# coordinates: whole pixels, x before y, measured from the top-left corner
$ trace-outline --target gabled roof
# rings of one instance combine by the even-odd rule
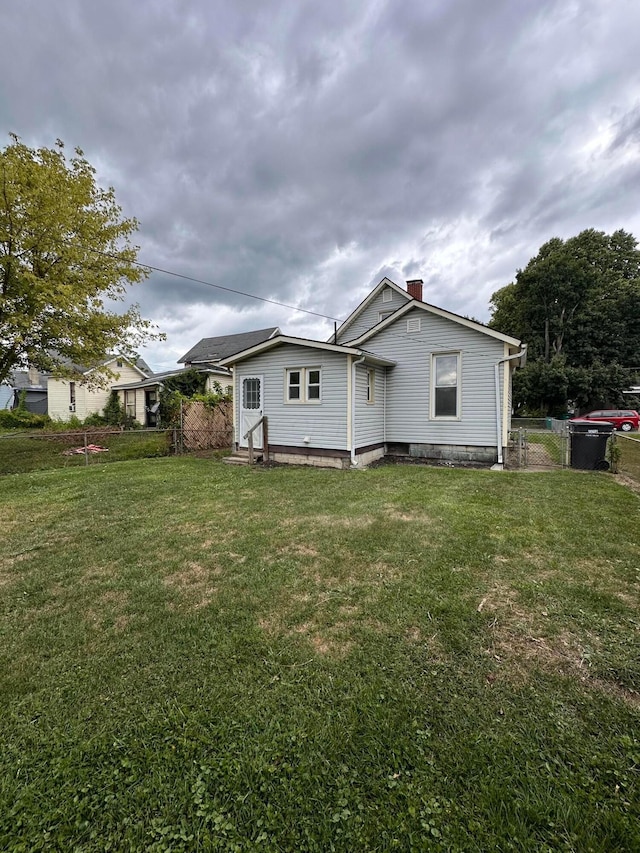
[[[49,374],[39,370],[39,382],[35,385],[30,382],[28,371],[14,370],[7,378],[6,383],[16,390],[47,390],[47,385]]]
[[[89,367],[75,363],[67,359],[57,359],[61,364],[72,369],[77,373],[84,375],[88,375],[97,369],[111,364],[115,361],[120,360],[124,361],[146,377],[152,373],[150,368],[143,359],[139,357],[134,364],[128,357],[116,354],[107,358],[99,364],[95,364]]]
[[[235,364],[254,356],[268,351],[283,344],[287,344],[312,349],[318,349],[338,353],[344,355],[351,355],[364,358],[366,363],[384,366],[393,366],[396,362],[359,348],[329,343],[310,339],[298,338],[279,334],[272,338],[240,352],[225,359],[220,363],[224,366]]]
[[[202,339],[182,357],[178,359],[178,363],[217,363],[226,358],[269,339],[280,332],[278,326],[236,334]]]
[[[137,382],[131,382],[119,384],[111,386],[112,390],[132,390],[138,388],[143,388],[161,385],[166,380],[187,372],[190,368],[175,368],[177,369],[152,374],[148,377]],[[209,368],[194,368],[199,372],[217,377],[230,379],[232,375],[230,370],[221,366]]]
[[[357,338],[349,342],[349,346],[359,346],[368,341],[381,331],[412,310],[420,310],[449,320],[503,342],[512,347],[521,347],[521,341],[492,329],[478,322],[418,300],[412,299],[407,304]]]
[[[408,292],[385,276],[379,283],[359,305],[354,310],[349,316],[337,329],[335,335],[342,335],[348,328],[378,295],[384,288],[390,288],[398,293],[402,297],[410,302],[415,301]],[[335,336],[332,334],[331,339]]]

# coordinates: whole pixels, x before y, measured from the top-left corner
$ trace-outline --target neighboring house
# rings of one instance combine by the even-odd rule
[[[151,372],[147,364],[141,358],[134,364],[125,358],[117,355],[108,359],[102,366],[107,366],[116,376],[106,388],[94,388],[90,386],[91,376],[96,367],[90,368],[78,365],[72,365],[80,377],[79,380],[48,378],[48,414],[53,420],[68,421],[75,415],[81,421],[93,413],[101,414],[109,398],[113,385],[120,382],[137,382],[148,377]],[[133,399],[133,407],[130,411],[134,419],[139,419]]]
[[[248,446],[247,431],[263,417],[267,416],[269,457],[277,461],[344,467],[365,465],[388,454],[502,464],[511,418],[511,375],[516,366],[524,364],[526,349],[519,340],[422,301],[422,280],[409,281],[407,291],[385,277],[326,342],[277,335],[222,360],[222,365],[234,369],[234,425],[236,449]],[[262,427],[254,432],[254,447],[262,447]]]
[[[10,378],[10,400],[4,404],[0,408],[17,408],[22,399],[25,410],[35,414],[47,414],[48,408],[48,387],[49,375],[32,367],[27,370],[14,370]]]
[[[166,380],[176,377],[190,368],[182,368],[175,370],[152,374],[144,379],[135,382],[116,384],[111,389],[118,392],[121,403],[126,413],[145,427],[153,428],[159,425],[158,415],[160,398],[160,393],[164,389]],[[199,368],[199,372],[206,373],[207,377],[205,391],[214,391],[217,383],[226,391],[232,392],[232,377],[230,369],[216,368],[211,369]]]
[[[239,352],[250,348],[272,338],[281,332],[277,326],[264,329],[229,335],[202,339],[183,356],[178,360],[178,364],[184,364],[186,368],[196,367],[201,368],[219,366],[223,360]],[[232,375],[228,369],[224,369],[224,373],[228,376]]]
[[[6,409],[10,409],[12,404],[13,398],[13,388],[11,384],[7,382],[8,383],[0,383],[0,410]]]
[[[280,331],[276,326],[265,329],[217,337],[203,338],[182,357],[177,361],[185,367],[165,372],[150,374],[141,379],[115,384],[112,389],[118,391],[121,402],[128,414],[147,427],[157,427],[160,394],[166,381],[192,369],[207,375],[205,391],[213,392],[218,384],[227,393],[233,393],[233,378],[231,369],[219,365],[222,359],[242,350],[268,340]]]

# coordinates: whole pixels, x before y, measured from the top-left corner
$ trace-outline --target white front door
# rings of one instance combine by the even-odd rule
[[[263,384],[263,377],[254,375],[240,376],[240,427],[239,446],[248,448],[248,437],[245,437],[249,429],[259,421],[263,414],[262,388]],[[262,424],[253,432],[253,448],[258,449],[263,449],[263,433]]]

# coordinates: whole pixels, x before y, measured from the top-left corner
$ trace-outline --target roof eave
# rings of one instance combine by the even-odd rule
[[[396,363],[373,354],[365,352],[358,348],[344,346],[321,341],[279,335],[248,349],[235,354],[221,361],[221,365],[230,366],[238,363],[282,345],[288,344],[305,348],[322,350],[344,355],[349,355],[368,358],[372,363],[387,366],[392,366]]]
[[[460,325],[474,330],[514,347],[521,348],[521,341],[485,326],[477,322],[421,301],[413,299],[395,312],[360,336],[349,342],[350,346],[359,346],[380,332],[399,319],[411,310],[416,309],[447,319]]]

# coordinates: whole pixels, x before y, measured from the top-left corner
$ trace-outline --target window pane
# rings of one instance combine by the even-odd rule
[[[435,383],[437,387],[446,386],[455,386],[457,383],[457,355],[449,355],[447,356],[440,356],[436,357],[436,372]]]
[[[301,371],[295,370],[291,370],[287,372],[287,380],[288,384],[287,397],[288,400],[301,400]]]
[[[256,409],[260,409],[260,379],[256,378],[247,378],[243,380],[243,408],[247,410]]]
[[[309,384],[317,385],[320,381],[320,370],[310,370],[308,376],[309,374]]]
[[[451,387],[435,388],[435,417],[457,417],[457,387]]]
[[[320,385],[310,385],[308,389],[308,399],[316,400],[320,400]]]

